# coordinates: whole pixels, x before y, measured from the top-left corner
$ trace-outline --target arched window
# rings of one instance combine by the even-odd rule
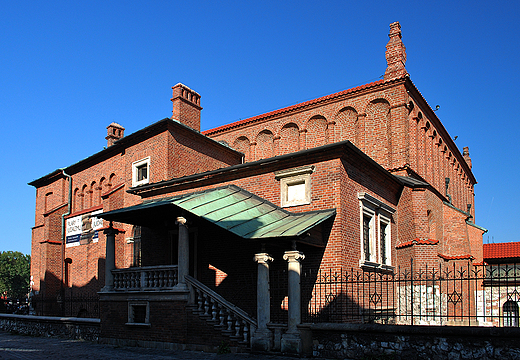
[[[519,317],[519,309],[518,305],[515,301],[509,300],[503,304],[503,320],[504,326],[513,327],[518,327],[519,325],[518,319]]]

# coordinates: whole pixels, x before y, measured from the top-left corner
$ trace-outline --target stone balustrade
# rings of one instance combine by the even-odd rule
[[[225,335],[229,336],[232,340],[249,345],[251,340],[251,336],[256,329],[257,325],[256,321],[248,316],[247,313],[227,301],[218,294],[190,276],[186,276],[186,280],[189,286],[190,292],[190,303],[194,312],[218,329]]]
[[[178,282],[178,270],[177,265],[166,265],[162,266],[140,267],[133,268],[121,269],[112,270],[112,273],[114,277],[114,290],[119,291],[159,290],[172,289]]]

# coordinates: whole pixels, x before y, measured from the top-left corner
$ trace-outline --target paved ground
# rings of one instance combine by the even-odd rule
[[[0,330],[0,359],[44,359],[61,360],[80,359],[141,360],[156,359],[160,360],[165,359],[178,359],[183,360],[187,359],[200,360],[210,359],[219,360],[237,360],[241,359],[260,360],[295,360],[294,358],[288,357],[267,355],[233,354],[218,355],[213,353],[209,353],[189,351],[178,351],[162,350],[128,347],[120,347],[108,345],[102,345],[84,341],[55,338],[31,337],[11,334]]]

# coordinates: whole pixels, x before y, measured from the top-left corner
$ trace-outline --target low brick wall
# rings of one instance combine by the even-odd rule
[[[415,359],[520,359],[520,328],[473,327],[463,326],[412,326],[368,324],[318,324],[309,326],[302,326],[304,342],[312,341],[312,349],[307,346],[307,356],[331,359],[344,359],[401,358],[410,360]]]
[[[0,329],[15,333],[33,336],[53,336],[97,342],[99,338],[100,330],[100,319],[74,318],[51,317],[24,315],[0,314]]]

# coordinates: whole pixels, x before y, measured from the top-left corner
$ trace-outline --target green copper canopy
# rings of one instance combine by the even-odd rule
[[[214,189],[143,202],[141,204],[108,212],[98,215],[103,219],[138,225],[142,225],[142,220],[163,213],[169,208],[176,208],[181,209],[215,224],[245,239],[277,238],[284,237],[298,237],[325,220],[335,215],[336,211],[332,209],[299,213],[291,213],[257,196],[234,185]]]

